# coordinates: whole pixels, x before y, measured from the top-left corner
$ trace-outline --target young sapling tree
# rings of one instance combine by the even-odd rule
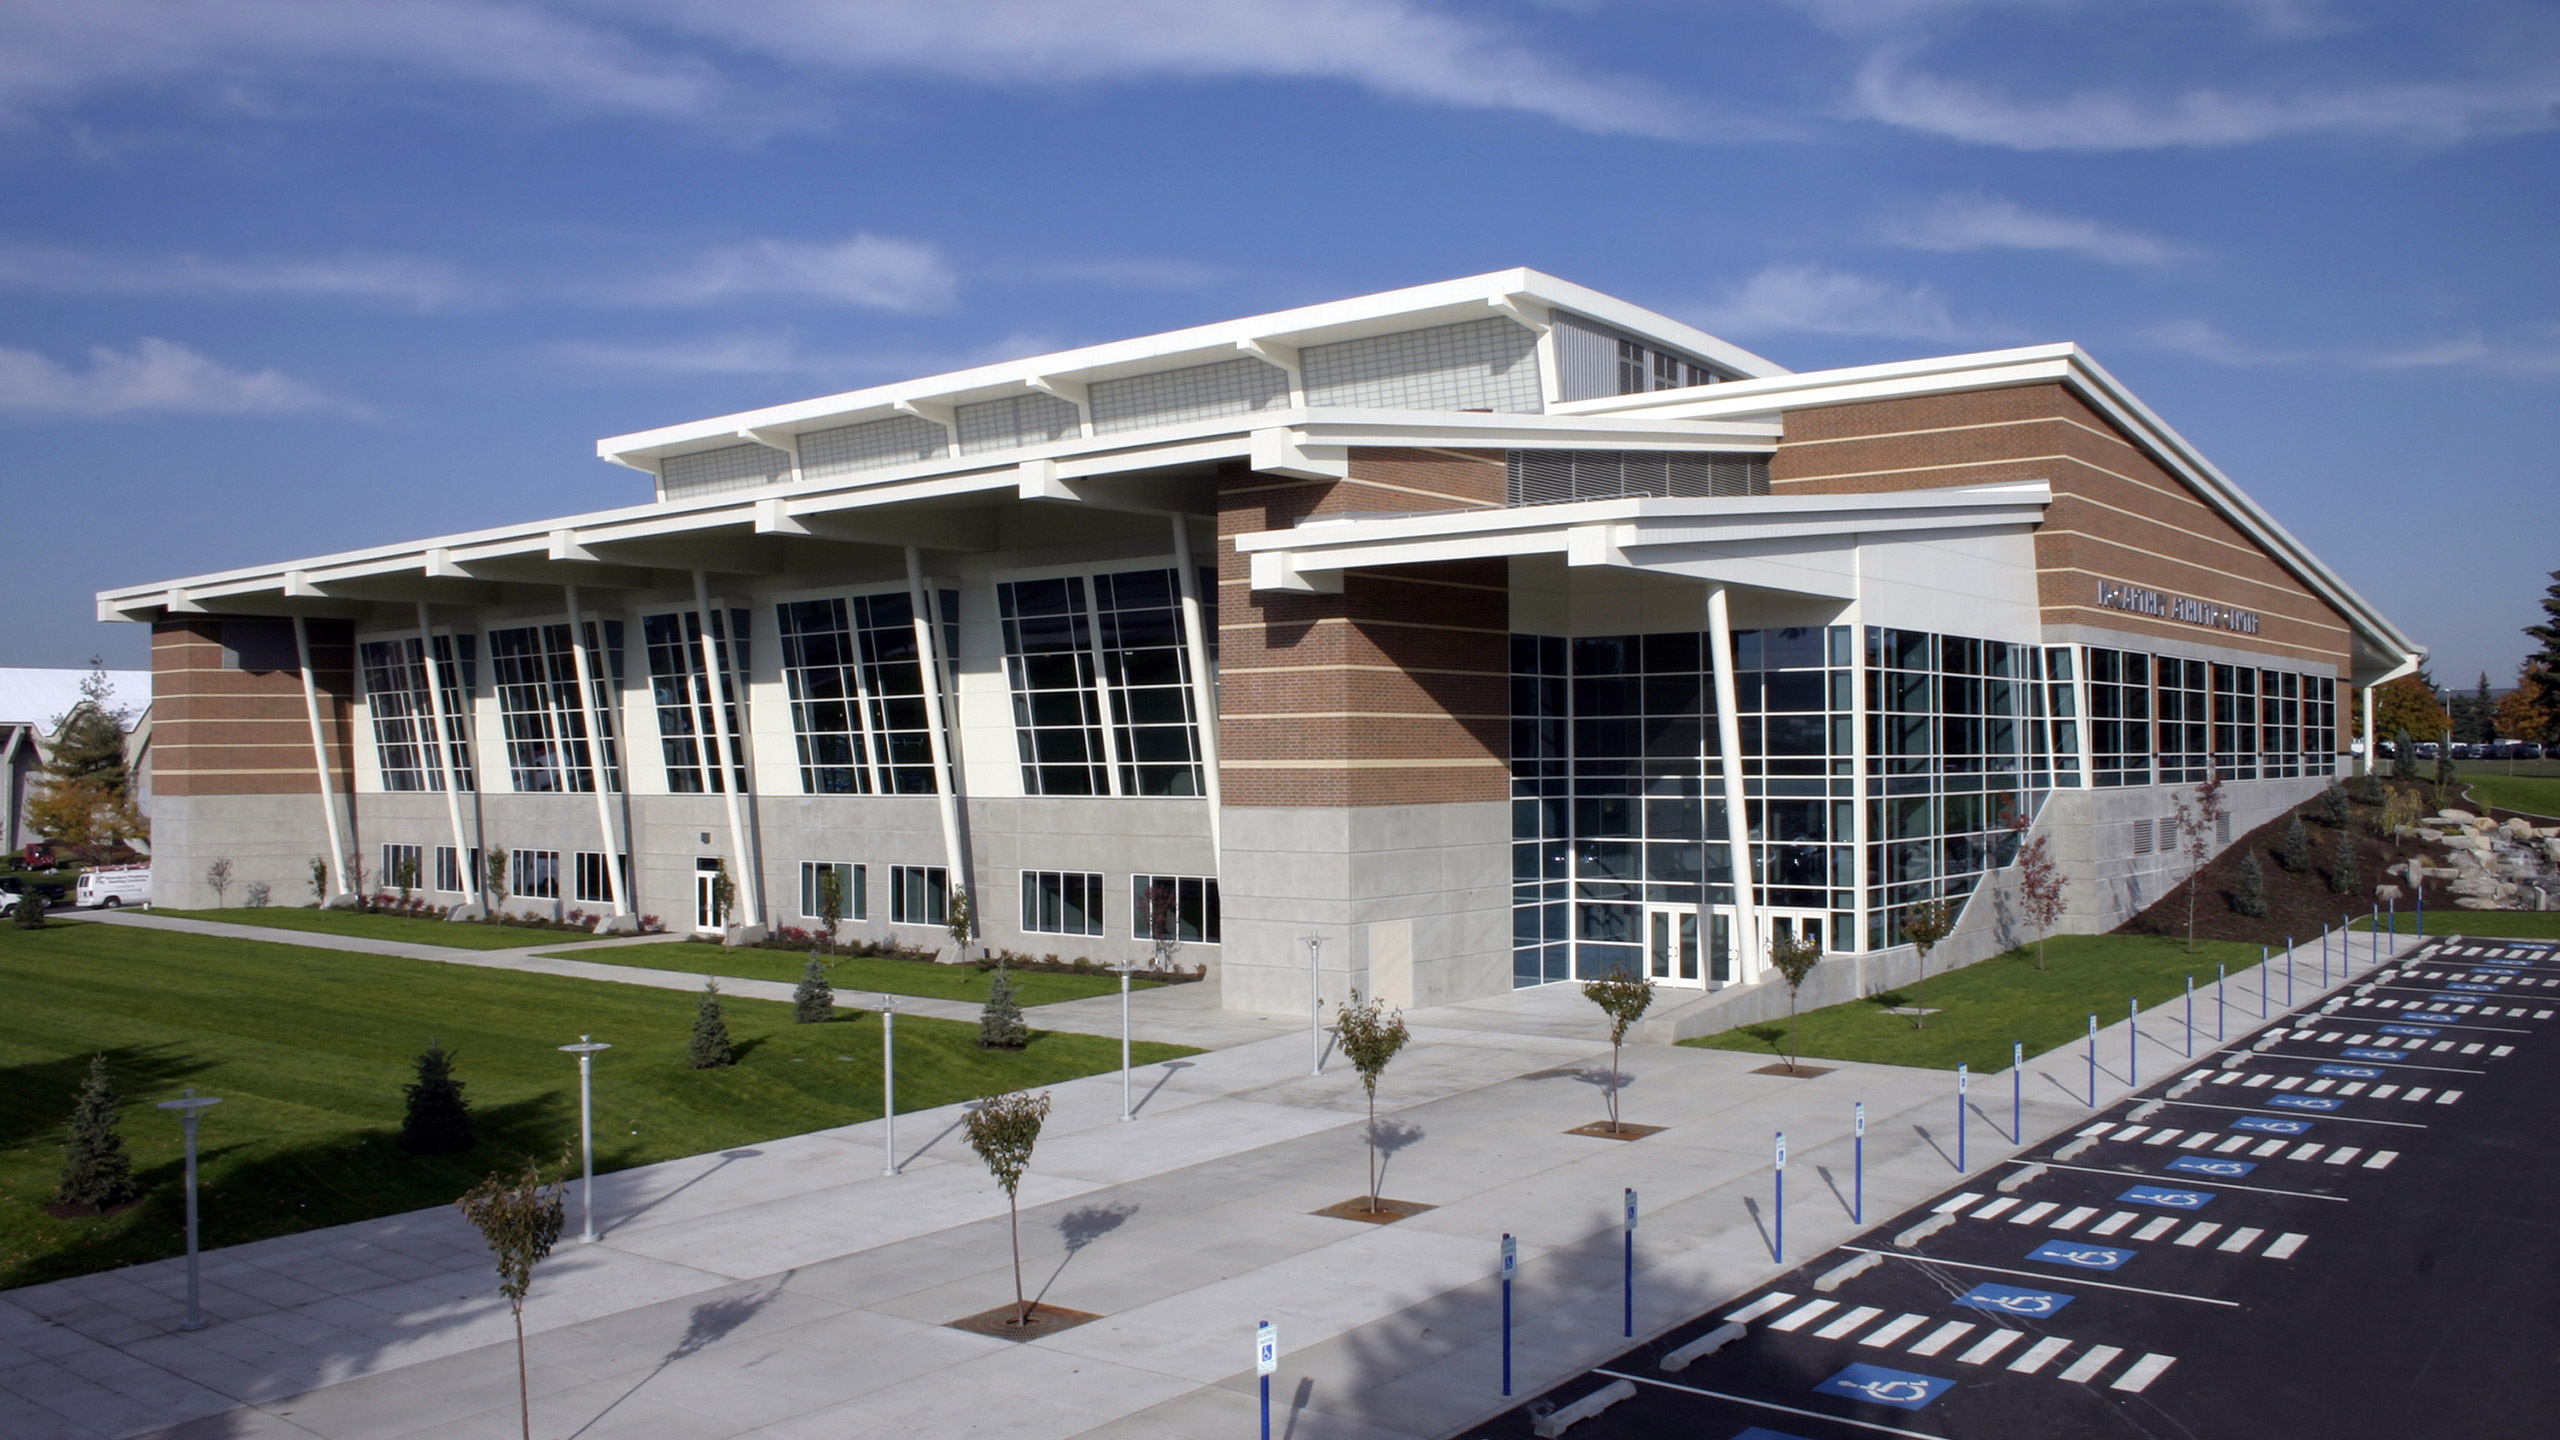
[[[1338,1031],[1343,1054],[1351,1061],[1365,1088],[1368,1109],[1367,1134],[1369,1153],[1369,1213],[1376,1214],[1379,1208],[1379,1182],[1375,1104],[1378,1082],[1391,1060],[1408,1043],[1409,1033],[1400,1011],[1386,1011],[1374,997],[1364,998],[1355,987],[1339,1010]]]
[[[834,1012],[834,993],[824,965],[816,952],[812,951],[807,958],[802,975],[793,993],[794,1019],[799,1024],[819,1024],[831,1022]]]
[[[829,863],[821,866],[818,878],[818,896],[821,926],[829,956],[834,954],[838,941],[838,934],[845,914],[846,900],[842,866]]]
[[[415,1154],[448,1155],[469,1151],[476,1143],[476,1135],[463,1092],[464,1083],[453,1076],[454,1055],[431,1036],[428,1048],[415,1059],[416,1080],[403,1088],[406,1107],[398,1144]]]
[[[2022,838],[2018,853],[2020,910],[2036,930],[2036,966],[2039,971],[2047,970],[2045,942],[2048,933],[2066,911],[2067,880],[2051,853],[2048,836],[2040,835],[2025,839],[2033,823],[2023,814],[2015,814],[2010,820],[2011,829]]]
[[[233,863],[227,856],[217,859],[210,864],[205,875],[205,883],[217,895],[217,908],[222,908],[226,902],[227,891],[233,880],[234,870]]]
[[[699,998],[688,1045],[688,1067],[696,1070],[726,1067],[735,1062],[735,1050],[727,1027],[717,981],[709,977]]]
[[[509,852],[501,848],[493,848],[485,854],[483,880],[485,891],[489,898],[490,916],[495,923],[504,925],[504,905],[509,895]]]
[[[520,1176],[512,1179],[496,1174],[489,1175],[457,1201],[458,1208],[483,1237],[494,1257],[502,1296],[508,1301],[514,1321],[519,1361],[520,1411],[524,1440],[531,1440],[529,1397],[522,1312],[535,1267],[549,1255],[565,1227],[565,1154],[561,1178],[545,1184],[535,1163],[528,1159]]]
[[[87,1206],[101,1212],[132,1202],[139,1194],[128,1153],[120,1133],[119,1100],[104,1053],[94,1056],[73,1108],[59,1186],[58,1203],[67,1206]]]
[[[1789,1000],[1788,1045],[1787,1065],[1791,1073],[1801,1071],[1800,1046],[1797,1036],[1797,1003],[1801,986],[1821,960],[1822,947],[1819,941],[1786,931],[1774,934],[1769,945],[1770,961],[1787,985]]]
[[[1901,927],[1903,938],[1916,947],[1918,972],[1911,1018],[1914,1029],[1925,1029],[1925,985],[1931,953],[1952,931],[1956,916],[1955,908],[1944,897],[1911,906],[1903,913]]]
[[[989,1097],[967,1112],[964,1122],[969,1144],[1007,1194],[1012,1240],[1013,1268],[1017,1294],[1016,1325],[1029,1325],[1032,1307],[1024,1297],[1019,1244],[1018,1186],[1031,1158],[1051,1103],[1048,1093],[1013,1092]]]
[[[1583,985],[1583,995],[1601,1009],[1610,1022],[1612,1058],[1606,1094],[1610,1131],[1614,1134],[1620,1129],[1619,1085],[1620,1059],[1625,1035],[1649,1008],[1655,995],[1651,979],[1627,969],[1611,969]]]

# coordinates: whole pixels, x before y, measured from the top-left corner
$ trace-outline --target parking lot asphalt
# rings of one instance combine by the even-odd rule
[[[2385,1437],[2560,1434],[2560,1411],[2544,1393],[2560,1332],[2560,1184],[2560,945],[2452,938],[2344,985],[2193,1059],[2143,1091],[1726,1303],[1463,1434],[1505,1440],[1612,1387],[1634,1392],[1561,1431],[1575,1440],[1670,1436],[1707,1440],[1845,1440],[1849,1437]]]

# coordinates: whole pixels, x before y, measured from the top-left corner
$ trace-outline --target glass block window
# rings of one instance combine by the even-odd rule
[[[577,695],[577,661],[568,624],[491,630],[488,637],[512,788],[519,793],[592,792],[594,781],[586,715]],[[603,758],[607,790],[621,789],[618,755],[612,734],[613,699],[622,670],[620,622],[606,622],[600,646],[596,622],[585,625],[591,653],[593,704],[604,731]]]
[[[720,722],[726,724],[731,741],[732,782],[743,792],[747,783],[743,746],[744,734],[735,678],[748,666],[749,611],[741,609],[712,611],[711,619],[725,715],[715,721],[710,680],[704,671],[699,612],[688,610],[643,617],[643,638],[647,651],[667,786],[672,793],[722,793],[722,768],[713,755]]]
[[[1160,926],[1181,943],[1221,944],[1219,882],[1216,877],[1165,875],[1132,875],[1132,938],[1140,940],[1157,940]]]
[[[1094,795],[1110,793],[1110,757],[1105,745],[1085,579],[1074,575],[1066,578],[1002,583],[997,588],[1024,788],[1031,795]]]
[[[661,498],[672,500],[786,483],[791,479],[792,461],[790,453],[754,442],[663,458],[659,463]]]
[[[2158,714],[2158,781],[2164,784],[2196,783],[2206,779],[2209,753],[2208,666],[2204,661],[2158,655],[2156,662],[2156,707]]]
[[[1543,406],[1534,332],[1504,316],[1304,348],[1301,359],[1309,406],[1430,410],[1482,409],[1506,413],[1539,413]]]
[[[956,407],[956,417],[962,455],[1040,444],[1081,435],[1082,414],[1074,403],[1046,394],[1037,392]]]
[[[803,480],[823,479],[850,473],[915,463],[945,457],[949,442],[948,430],[940,423],[917,416],[901,416],[802,434],[797,439]]]
[[[381,867],[376,876],[376,889],[396,892],[405,887],[414,890],[424,888],[427,877],[423,868],[423,853],[421,847],[413,844],[386,844],[381,847]]]
[[[1196,696],[1184,634],[1178,573],[1165,569],[1099,575],[1094,580],[1096,614],[1100,628],[1102,668],[1114,738],[1121,794],[1186,797],[1204,794],[1203,757],[1197,729]]]
[[[948,923],[948,887],[947,869],[937,866],[896,865],[890,868],[891,923],[941,926]]]
[[[434,707],[430,699],[424,651],[415,637],[361,643],[360,658],[366,701],[371,716],[383,789],[387,791],[441,791],[445,767],[439,767],[432,740]],[[469,740],[470,696],[476,684],[475,635],[436,635],[434,642],[446,731],[446,761],[461,792],[475,789]]]
[[[560,895],[560,856],[558,851],[520,849],[510,855],[510,890],[514,896],[533,899],[558,899]]]
[[[822,877],[829,869],[835,873],[841,893],[841,919],[858,920],[868,918],[867,866],[852,863],[814,861],[803,862],[800,868],[800,914],[806,918],[821,919],[823,910],[821,890]]]
[[[1020,872],[1022,914],[1021,929],[1026,933],[1098,936],[1105,934],[1103,915],[1103,876],[1098,873],[1024,871]]]
[[[1770,494],[1769,456],[1751,453],[1563,450],[1514,450],[1507,452],[1508,503],[1514,507],[1594,499],[1640,497],[1695,498]]]
[[[1245,358],[1094,383],[1088,389],[1097,434],[1288,408],[1289,398],[1288,372],[1257,358]]]
[[[608,857],[605,852],[575,852],[573,863],[575,900],[584,903],[610,903],[612,899],[611,878],[607,872]],[[632,896],[629,856],[624,854],[612,858],[621,875],[623,892],[627,899]]]

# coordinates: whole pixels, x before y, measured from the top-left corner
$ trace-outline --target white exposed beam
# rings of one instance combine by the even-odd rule
[[[1335,445],[1307,445],[1302,432],[1282,426],[1252,431],[1251,467],[1257,472],[1307,479],[1347,479],[1349,471],[1347,447]]]
[[[1489,307],[1541,335],[1547,332],[1551,324],[1546,308],[1527,295],[1517,293],[1489,297]]]

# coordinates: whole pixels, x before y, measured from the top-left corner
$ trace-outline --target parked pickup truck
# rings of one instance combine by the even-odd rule
[[[95,867],[83,871],[78,878],[76,903],[79,907],[111,909],[130,904],[148,904],[152,898],[152,867],[147,864]]]

